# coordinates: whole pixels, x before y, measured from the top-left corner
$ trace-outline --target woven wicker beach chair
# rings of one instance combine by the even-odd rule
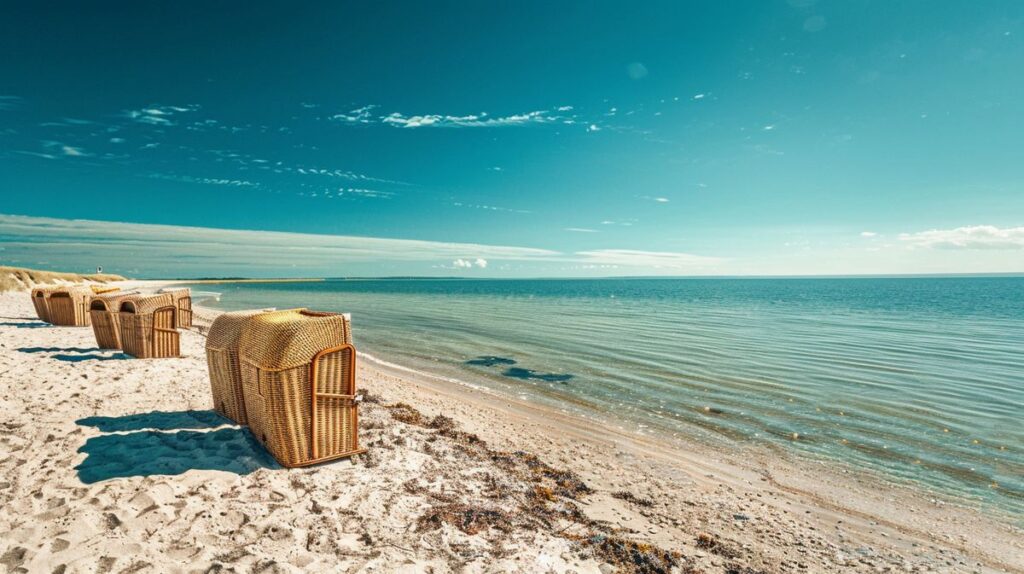
[[[180,355],[180,335],[176,327],[177,310],[171,295],[165,294],[131,297],[121,301],[117,315],[123,352],[138,358],[157,358],[176,357]]]
[[[191,328],[193,323],[192,316],[192,301],[190,288],[182,289],[164,289],[159,292],[169,294],[173,297],[174,304],[177,309],[177,315],[178,327],[183,328]]]
[[[267,312],[266,310],[246,310],[223,313],[214,320],[209,329],[206,344],[206,352],[214,407],[217,412],[241,425],[249,424],[245,408],[239,360],[239,345],[242,332],[252,317]]]
[[[120,334],[118,314],[121,303],[125,300],[140,297],[139,292],[129,292],[116,291],[97,295],[91,298],[89,306],[90,319],[98,347],[104,349],[122,349]]]
[[[284,467],[299,467],[366,452],[358,446],[357,428],[358,421],[355,388],[356,351],[351,342],[350,323],[344,315],[320,313],[302,309],[268,312],[251,317],[241,332],[239,351],[242,385],[248,423],[253,434]]]
[[[55,289],[48,294],[47,301],[47,310],[50,322],[55,325],[66,326],[87,326],[91,323],[88,309],[89,301],[93,295],[91,288],[80,286],[73,286]]]
[[[38,318],[46,322],[50,322],[48,307],[48,299],[49,293],[53,291],[54,288],[42,287],[39,287],[32,289],[31,294],[33,304]]]

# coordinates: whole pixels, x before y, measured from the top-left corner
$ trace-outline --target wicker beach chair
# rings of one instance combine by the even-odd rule
[[[32,289],[31,294],[33,304],[37,315],[39,319],[45,322],[50,322],[48,307],[48,299],[49,293],[53,291],[53,288],[42,287],[39,287]]]
[[[90,301],[89,308],[90,319],[98,347],[104,349],[122,349],[118,314],[119,308],[123,301],[131,298],[140,296],[139,292],[127,292],[115,291],[93,296]]]
[[[178,327],[183,328],[191,328],[193,323],[192,316],[192,301],[190,288],[185,288],[181,289],[164,289],[160,291],[161,294],[166,293],[172,296],[177,312]]]
[[[214,409],[219,413],[241,425],[249,424],[245,408],[239,360],[239,345],[242,332],[252,317],[267,312],[263,310],[246,310],[223,313],[214,320],[209,329],[206,344],[206,351]]]
[[[180,355],[180,335],[176,327],[177,310],[171,295],[166,293],[157,295],[130,297],[121,302],[117,316],[123,352],[138,358],[157,358],[176,357]]]
[[[90,318],[88,310],[89,301],[93,295],[91,288],[80,286],[73,286],[55,289],[48,294],[47,301],[47,310],[50,322],[55,325],[66,326],[90,326]]]
[[[241,333],[239,351],[242,386],[248,423],[253,434],[284,467],[299,467],[358,454],[366,450],[359,447],[357,433],[357,403],[355,397],[355,366],[356,352],[351,342],[350,324],[346,316],[300,309],[263,313],[250,318]]]

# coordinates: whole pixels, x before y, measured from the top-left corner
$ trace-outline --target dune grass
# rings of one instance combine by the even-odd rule
[[[83,274],[47,271],[13,267],[0,266],[0,292],[25,289],[33,287],[37,285],[52,284],[63,282],[79,283],[88,281],[102,283],[125,280],[123,276],[111,274]]]

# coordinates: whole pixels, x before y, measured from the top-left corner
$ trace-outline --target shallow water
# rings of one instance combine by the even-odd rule
[[[222,291],[221,302],[202,304],[223,309],[300,306],[351,313],[359,350],[413,368],[423,369],[587,414],[612,409],[637,431],[664,433],[707,441],[766,445],[875,470],[895,480],[922,484],[948,495],[1013,513],[1024,512],[1024,278],[972,278],[480,280],[342,280],[322,282],[197,285],[194,289]]]

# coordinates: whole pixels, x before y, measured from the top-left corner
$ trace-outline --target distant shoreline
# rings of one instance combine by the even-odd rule
[[[171,284],[183,283],[196,284],[216,284],[239,283],[292,283],[323,282],[328,280],[325,278],[274,278],[266,279],[244,278],[229,278],[225,279],[166,279],[147,280],[150,281]]]

